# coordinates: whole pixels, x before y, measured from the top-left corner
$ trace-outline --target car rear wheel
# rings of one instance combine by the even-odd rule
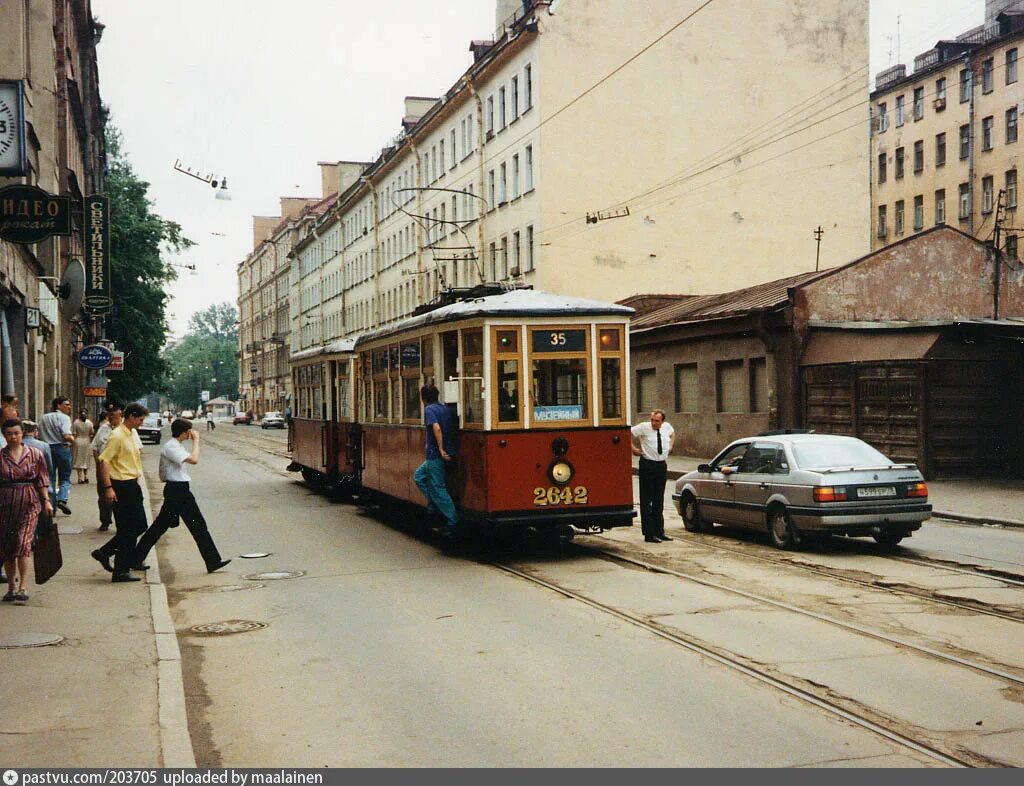
[[[685,529],[690,532],[709,532],[713,527],[713,523],[705,519],[701,514],[699,504],[696,498],[691,494],[687,493],[682,497],[681,513]]]
[[[780,549],[787,550],[795,549],[800,545],[801,539],[800,534],[793,523],[787,511],[779,505],[769,510],[768,517],[768,533],[773,546]]]
[[[877,544],[885,548],[894,548],[902,541],[905,536],[903,534],[888,532],[881,532],[872,535]]]

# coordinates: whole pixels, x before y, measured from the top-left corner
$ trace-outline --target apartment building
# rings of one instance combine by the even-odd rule
[[[24,91],[27,173],[0,177],[0,186],[33,185],[52,195],[71,198],[72,235],[51,237],[31,245],[0,240],[0,392],[19,396],[21,414],[38,416],[49,409],[49,401],[60,392],[83,404],[84,370],[73,360],[74,349],[92,337],[95,326],[87,320],[73,321],[60,313],[58,284],[71,259],[83,259],[82,198],[101,191],[106,158],[104,135],[105,114],[101,103],[96,52],[104,27],[93,18],[90,0],[57,0],[49,2],[0,2],[0,80],[19,81]],[[38,312],[38,324],[27,317]]]
[[[495,35],[471,44],[474,62],[442,97],[408,97],[400,130],[295,250],[292,348],[298,350],[398,320],[446,289],[495,282],[608,300],[648,291],[711,292],[814,269],[813,228],[824,226],[823,267],[867,251],[869,194],[863,130],[834,115],[837,107],[855,110],[867,96],[867,0],[820,0],[796,14],[789,0],[766,0],[758,4],[758,25],[735,24],[748,8],[737,2],[713,3],[691,17],[700,3],[656,0],[644,4],[537,0],[497,0]],[[655,37],[672,30],[663,42],[649,47]]]
[[[872,96],[873,117],[871,141],[872,179],[873,248],[880,248],[933,226],[948,224],[982,241],[997,241],[1012,259],[1018,258],[1017,213],[1022,141],[1019,131],[1024,90],[1019,61],[1024,49],[1024,4],[988,1],[986,23],[950,41],[939,41],[934,48],[914,58],[914,70],[909,76],[905,65],[897,65],[878,74]]]

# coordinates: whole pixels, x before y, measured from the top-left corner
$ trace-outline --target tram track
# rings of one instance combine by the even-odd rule
[[[851,575],[854,571],[848,569],[817,566],[797,559],[770,556],[739,548],[733,548],[718,542],[711,542],[688,534],[684,536],[674,536],[683,543],[700,546],[710,551],[726,552],[765,563],[794,568],[837,581],[919,599],[958,610],[989,616],[1019,624],[1024,623],[1024,608],[1010,611],[1001,610],[981,601],[970,601],[936,597],[933,591],[897,580],[888,580],[883,577],[863,578]],[[936,563],[932,560],[902,557],[895,555],[884,555],[885,559],[989,580],[1024,588],[1024,581]]]
[[[614,607],[581,593],[508,564],[492,561],[485,564],[585,605],[602,613],[634,626],[797,699],[948,767],[961,768],[988,767],[1003,767],[1003,763],[953,745],[941,745],[900,729],[899,722],[860,704],[852,698],[834,695],[826,687],[791,677],[781,677],[739,655],[708,644],[684,633],[651,620]],[[656,566],[649,566],[654,570],[661,570]]]

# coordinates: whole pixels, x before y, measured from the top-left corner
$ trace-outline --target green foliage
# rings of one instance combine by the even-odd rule
[[[237,310],[233,304],[225,302],[213,305],[193,315],[189,324],[189,331],[181,341],[166,350],[164,358],[168,371],[166,391],[171,401],[180,409],[195,409],[199,407],[201,390],[209,390],[212,398],[224,397],[235,399],[238,386],[238,368],[234,353],[237,348]]]
[[[165,367],[160,353],[168,332],[165,286],[176,277],[162,255],[192,246],[177,223],[163,219],[152,211],[152,203],[147,196],[149,184],[138,178],[122,150],[121,135],[109,121],[106,127],[106,144],[109,166],[104,188],[110,199],[111,221],[111,272],[112,292],[118,313],[107,320],[107,334],[125,354],[125,371],[109,374],[108,397],[128,402],[163,386]]]

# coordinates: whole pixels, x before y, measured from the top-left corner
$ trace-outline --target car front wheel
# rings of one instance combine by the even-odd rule
[[[797,548],[800,544],[800,533],[793,524],[788,512],[782,507],[776,506],[768,512],[768,528],[769,536],[773,546],[780,549],[789,550]]]
[[[697,499],[692,494],[688,493],[682,497],[681,513],[685,529],[690,532],[709,532],[713,527],[713,523],[707,520],[702,516]]]

